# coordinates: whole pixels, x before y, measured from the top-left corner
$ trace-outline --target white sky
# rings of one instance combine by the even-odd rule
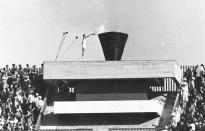
[[[80,39],[76,41],[70,51],[62,58],[59,60],[82,60],[81,55],[81,40],[83,32],[87,34],[100,31],[121,31],[129,34],[128,40],[123,55],[123,60],[139,60],[144,59],[148,60],[153,59],[172,59],[176,60],[181,64],[192,64],[205,63],[205,0],[173,0],[169,1],[163,0],[17,0],[0,0],[0,44],[1,48],[0,63],[1,66],[14,63],[19,64],[39,64],[47,60],[54,60],[58,49],[61,36],[63,31],[68,31],[68,36],[65,41],[60,56],[69,45],[76,35],[80,36]],[[104,58],[100,44],[97,36],[92,36],[87,41],[87,48],[84,60],[104,60]]]

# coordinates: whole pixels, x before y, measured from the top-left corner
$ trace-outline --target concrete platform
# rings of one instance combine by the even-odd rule
[[[136,61],[56,61],[48,61],[44,62],[44,74],[43,76],[45,80],[52,79],[56,80],[63,79],[75,79],[73,80],[79,79],[83,80],[88,79],[116,79],[149,78],[174,78],[179,84],[181,80],[181,70],[176,61],[172,60],[150,60],[138,61],[134,60]]]
[[[156,113],[159,115],[161,115],[163,108],[160,104],[158,100],[123,100],[119,101],[55,101],[54,104],[54,114],[84,114],[88,113],[92,114],[99,113]]]

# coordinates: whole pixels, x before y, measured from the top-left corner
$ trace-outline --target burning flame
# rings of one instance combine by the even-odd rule
[[[106,25],[102,24],[97,28],[97,34],[105,32],[106,28],[105,30],[105,26]]]

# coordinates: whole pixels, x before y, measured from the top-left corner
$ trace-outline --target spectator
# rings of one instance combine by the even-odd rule
[[[181,92],[182,99],[183,109],[185,107],[188,101],[188,85],[185,81],[182,85]]]
[[[190,84],[190,92],[194,92],[193,91],[195,88],[195,77],[192,77]]]
[[[180,131],[183,130],[189,131],[187,130],[193,131],[202,129],[205,125],[205,87],[204,76],[205,78],[204,69],[204,65],[202,64],[195,67],[191,68],[184,73],[184,78],[182,83],[181,94],[181,99],[182,103],[181,105],[183,108],[183,112],[181,115],[181,122]],[[187,86],[189,90],[187,94]],[[186,74],[188,74],[190,75],[186,75]]]
[[[32,69],[31,70],[28,64],[27,63],[26,68],[23,68],[22,65],[18,65],[18,67],[14,64],[12,64],[12,68],[9,68],[9,64],[8,66],[7,64],[5,68],[0,69],[0,102],[0,130],[32,130],[34,129],[34,125],[36,121],[41,108],[43,107],[44,103],[42,98],[43,97],[38,94],[38,91],[33,87],[43,88],[38,86],[43,86],[43,81],[42,77],[38,77],[38,76],[43,74],[38,74],[39,70],[34,65]],[[41,92],[41,95],[45,94]],[[32,95],[36,93],[36,96]],[[43,72],[41,68],[40,67],[42,73]],[[36,84],[36,83],[40,83],[41,84]]]

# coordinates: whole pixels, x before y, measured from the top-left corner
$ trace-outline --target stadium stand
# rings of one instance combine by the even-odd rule
[[[0,117],[0,130],[13,130],[17,131],[24,130],[32,130],[36,127],[35,126],[39,113],[41,109],[44,105],[44,101],[43,100],[45,95],[46,89],[46,85],[43,80],[43,65],[39,68],[38,69],[35,65],[31,67],[27,64],[25,68],[22,67],[22,65],[16,66],[18,65],[12,64],[12,65],[11,69],[8,64],[3,68],[0,69]]]

